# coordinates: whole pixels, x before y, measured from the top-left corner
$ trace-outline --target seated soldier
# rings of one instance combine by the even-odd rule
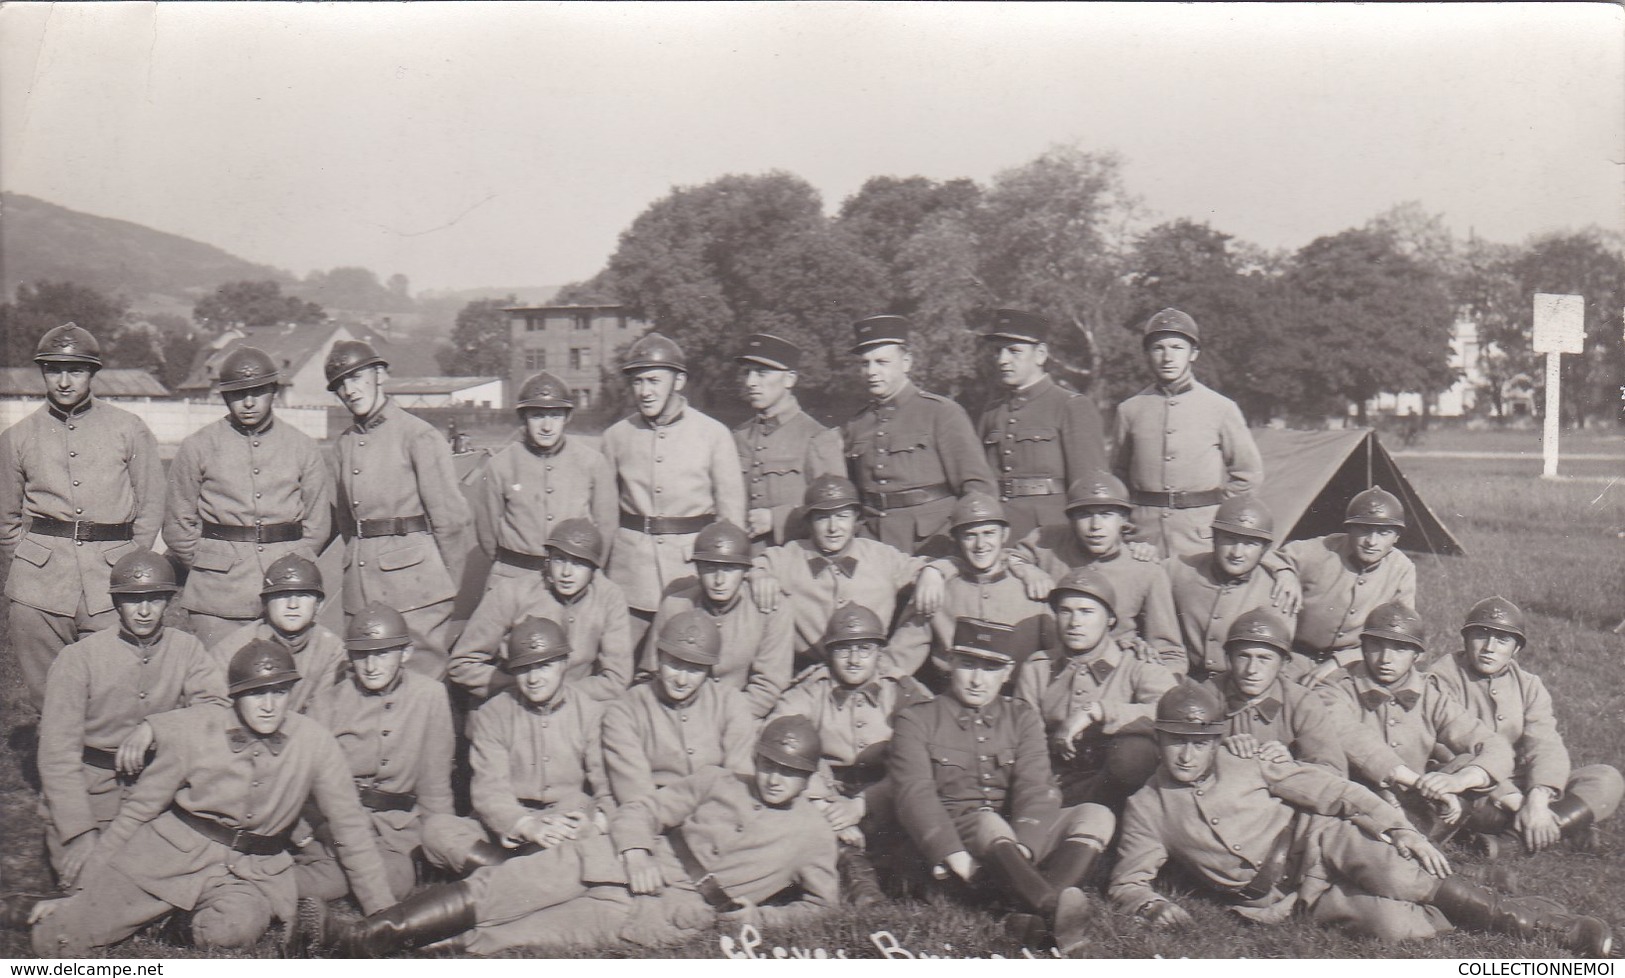
[[[1150,723],[1157,702],[1178,680],[1158,662],[1142,662],[1123,652],[1113,637],[1115,595],[1110,583],[1088,566],[1067,571],[1049,595],[1060,648],[1036,652],[1018,679],[1016,698],[1037,710],[1044,722],[1064,804],[1097,803],[1117,811],[1156,768],[1156,753]]]
[[[471,793],[475,818],[434,815],[424,824],[425,853],[432,864],[459,876],[593,832],[602,818],[606,789],[600,734],[603,704],[577,692],[567,677],[570,647],[567,635],[555,621],[528,617],[512,630],[502,668],[514,678],[514,686],[486,701],[470,716],[467,729],[473,773]]]
[[[445,685],[403,667],[415,651],[405,618],[393,609],[375,602],[366,606],[347,624],[345,642],[350,667],[344,680],[318,692],[307,715],[325,726],[336,737],[368,818],[391,892],[398,899],[409,893],[415,878],[414,854],[421,846],[426,819],[453,813],[451,781],[455,746],[450,706]],[[314,836],[295,853],[295,876],[303,917],[314,910],[307,900],[323,902],[341,897],[348,891],[345,877],[334,854],[329,829],[316,814],[308,814]]]
[[[267,569],[261,586],[262,618],[226,635],[212,650],[223,673],[235,653],[254,640],[267,641],[284,646],[293,657],[301,677],[289,692],[289,710],[305,714],[318,691],[345,680],[346,651],[340,637],[317,621],[325,596],[323,579],[317,564],[300,554],[287,554],[273,562]]]
[[[656,638],[656,672],[650,683],[637,685],[606,707],[602,731],[603,751],[608,785],[614,802],[623,805],[713,764],[742,775],[748,773],[756,723],[742,692],[715,682],[711,674],[721,655],[721,630],[710,616],[698,611],[687,611],[666,620]]]
[[[932,701],[908,707],[895,716],[889,766],[898,818],[937,879],[984,883],[989,876],[1037,919],[1025,914],[1009,922],[1026,943],[1042,943],[1045,923],[1063,947],[1079,938],[1088,904],[1078,889],[1113,835],[1114,819],[1109,810],[1095,803],[1063,808],[1052,776],[1041,716],[1025,703],[999,694],[1015,667],[1014,655],[999,646],[998,626],[962,619],[954,636],[948,692]]]
[[[879,676],[879,665],[885,642],[885,628],[873,611],[858,605],[845,605],[832,616],[821,643],[828,664],[808,672],[784,693],[770,717],[806,716],[820,734],[822,754],[818,774],[809,790],[809,799],[826,814],[840,841],[840,869],[846,881],[846,903],[860,907],[885,900],[867,853],[894,852],[898,829],[890,782],[886,780],[886,762],[895,712],[931,696],[914,678]]]
[[[1274,529],[1273,516],[1261,501],[1250,495],[1234,496],[1219,504],[1211,523],[1212,543],[1210,552],[1172,557],[1164,562],[1188,662],[1188,673],[1197,683],[1217,678],[1228,667],[1224,644],[1233,621],[1248,611],[1270,605],[1277,595],[1275,573],[1285,565],[1283,559],[1271,552]],[[1277,607],[1290,616],[1298,612],[1283,593]]]
[[[1532,937],[1551,937],[1576,952],[1606,954],[1612,937],[1603,920],[1572,915],[1547,900],[1509,897],[1451,874],[1447,861],[1430,842],[1409,825],[1401,812],[1369,791],[1318,765],[1237,756],[1218,747],[1227,730],[1222,705],[1210,690],[1186,682],[1163,697],[1154,720],[1161,759],[1158,771],[1126,806],[1108,895],[1116,906],[1162,928],[1188,928],[1195,924],[1189,912],[1152,888],[1159,871],[1170,859],[1201,885],[1223,897],[1238,914],[1261,924],[1283,921],[1295,910],[1307,910],[1314,920],[1389,942],[1434,936],[1455,926]]]
[[[721,657],[713,670],[713,678],[720,684],[743,692],[756,719],[766,715],[791,677],[793,628],[792,613],[788,607],[766,614],[744,594],[745,574],[752,564],[751,543],[744,530],[721,521],[704,528],[695,538],[692,561],[696,576],[684,580],[662,598],[645,642],[639,672],[650,676],[656,668],[655,640],[665,621],[682,612],[698,609],[715,619],[722,633]]]
[[[40,723],[37,759],[41,783],[40,809],[51,867],[64,888],[75,886],[101,835],[117,815],[122,798],[145,765],[150,741],[136,731],[148,715],[204,703],[226,705],[224,674],[196,637],[164,626],[163,616],[178,589],[171,562],[150,550],[136,549],[119,560],[110,571],[110,593],[119,627],[95,632],[62,650],[49,668]]]
[[[288,710],[289,691],[299,677],[290,652],[275,643],[256,641],[236,653],[227,674],[231,707],[208,703],[145,718],[157,753],[97,844],[77,895],[36,905],[29,915],[34,952],[43,957],[80,957],[123,940],[143,926],[175,911],[190,911],[191,936],[200,948],[242,948],[256,944],[274,920],[293,921],[297,896],[288,836],[308,798],[325,818],[340,861],[364,913],[387,907],[392,899],[369,823],[338,742],[318,723]]]
[[[1316,669],[1303,680],[1309,685],[1326,681],[1339,668],[1361,661],[1361,630],[1369,614],[1382,603],[1397,602],[1416,607],[1415,567],[1408,556],[1394,549],[1405,526],[1405,513],[1398,498],[1377,486],[1353,496],[1345,511],[1344,532],[1286,543],[1278,552],[1286,566],[1276,572],[1278,582],[1299,600],[1294,649],[1316,662]]]
[[[567,676],[580,694],[598,700],[611,700],[623,695],[632,676],[633,653],[627,601],[620,588],[601,572],[604,548],[603,537],[589,520],[578,518],[561,521],[548,538],[546,571],[503,579],[485,594],[455,645],[449,671],[450,679],[483,700],[511,686],[514,678],[496,665],[497,653],[511,628],[527,617],[540,617],[555,621],[566,630],[572,651]]]
[[[607,835],[599,834],[478,871],[465,881],[428,888],[404,902],[335,932],[335,942],[347,957],[372,957],[444,940],[443,946],[486,955],[521,947],[539,951],[628,941],[650,947],[681,941],[722,920],[732,925],[783,926],[811,920],[837,904],[835,840],[827,821],[801,796],[819,760],[818,734],[804,717],[781,717],[769,723],[755,742],[751,772],[742,776],[711,766],[615,811]],[[771,902],[789,890],[796,895],[783,904]]]
[[[1460,817],[1463,793],[1490,789],[1509,780],[1514,770],[1513,749],[1450,694],[1439,679],[1414,667],[1424,650],[1422,624],[1415,610],[1397,601],[1373,609],[1360,635],[1363,662],[1353,664],[1322,692],[1325,697],[1351,713],[1355,722],[1385,740],[1409,771],[1425,771],[1401,805],[1429,835],[1443,837]],[[1372,786],[1383,790],[1398,785],[1373,781]],[[1418,795],[1432,806],[1418,804]]]
[[[1602,763],[1572,769],[1569,752],[1556,726],[1553,700],[1542,679],[1516,661],[1527,641],[1523,613],[1515,604],[1497,595],[1478,602],[1469,610],[1462,632],[1464,649],[1433,664],[1430,672],[1485,725],[1514,748],[1515,775],[1486,794],[1474,797],[1463,825],[1470,832],[1481,835],[1493,855],[1498,848],[1495,836],[1514,832],[1529,852],[1540,851],[1565,838],[1585,843],[1596,822],[1608,818],[1617,808],[1625,788],[1618,768]]]
[[[1140,657],[1156,656],[1170,671],[1183,672],[1187,663],[1168,577],[1150,545],[1127,543],[1134,529],[1130,519],[1132,511],[1127,490],[1116,476],[1101,471],[1077,480],[1068,489],[1066,512],[1069,523],[1038,527],[1021,540],[1015,548],[1016,558],[1035,564],[1053,580],[1074,567],[1090,566],[1111,583],[1118,601],[1113,638],[1136,639],[1144,645]]]

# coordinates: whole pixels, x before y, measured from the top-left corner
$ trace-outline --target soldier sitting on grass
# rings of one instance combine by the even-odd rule
[[[268,641],[288,649],[301,676],[289,692],[289,709],[296,713],[306,713],[317,692],[344,680],[347,670],[344,640],[317,620],[325,598],[323,577],[317,564],[300,554],[287,554],[273,562],[267,569],[260,590],[262,613],[260,619],[226,635],[212,650],[223,672],[237,651],[254,641]]]

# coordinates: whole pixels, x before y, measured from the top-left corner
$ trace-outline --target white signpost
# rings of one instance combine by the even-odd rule
[[[1584,296],[1536,293],[1533,299],[1533,351],[1546,354],[1545,416],[1543,446],[1544,463],[1543,476],[1549,478],[1557,476],[1559,454],[1560,390],[1560,355],[1565,354],[1580,354],[1584,352]]]

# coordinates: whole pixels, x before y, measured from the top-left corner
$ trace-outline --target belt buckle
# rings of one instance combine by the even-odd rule
[[[248,833],[242,828],[232,830],[230,840],[227,844],[229,848],[240,851],[239,847],[241,846],[243,837]]]
[[[1173,491],[1169,493],[1169,508],[1186,508],[1182,505],[1185,501],[1186,491]]]
[[[81,532],[88,533],[91,521],[74,520],[72,523],[72,531],[71,539],[76,542],[90,542],[88,536],[81,536]]]

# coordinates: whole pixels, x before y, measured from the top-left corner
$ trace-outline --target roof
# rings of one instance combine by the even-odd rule
[[[410,394],[452,394],[483,385],[500,382],[498,377],[474,377],[438,376],[403,378],[396,378],[392,376],[385,386],[386,392],[393,395]]]
[[[504,311],[511,312],[535,312],[539,311],[554,312],[589,311],[617,311],[627,308],[624,303],[616,302],[607,302],[596,304],[541,304],[537,305],[519,304],[503,307]]]
[[[147,370],[138,368],[104,368],[97,371],[92,389],[94,394],[105,397],[170,397],[170,391]],[[43,396],[45,392],[44,382],[37,366],[0,368],[0,396],[9,397],[26,396],[30,397]]]
[[[185,379],[178,389],[185,391],[211,389],[220,361],[233,349],[241,345],[254,346],[264,351],[277,363],[285,382],[291,379],[340,327],[337,323],[328,322],[314,325],[285,325],[241,329],[243,336],[232,339],[220,346],[206,346],[198,352]]]

